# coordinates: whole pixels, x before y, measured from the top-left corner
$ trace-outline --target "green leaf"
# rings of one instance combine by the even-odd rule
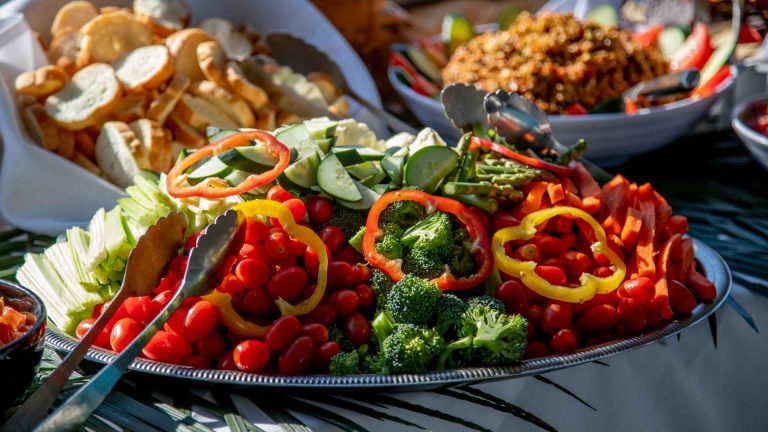
[[[533,378],[550,385],[561,391],[566,394],[572,397],[584,405],[596,412],[598,410],[584,400],[568,389],[561,385],[557,383],[542,375],[537,375],[533,377]]]
[[[383,421],[393,421],[404,425],[411,426],[421,429],[427,429],[422,426],[400,418],[357,403],[349,400],[325,394],[321,396],[309,395],[304,395],[301,397],[311,400],[355,412]],[[386,408],[386,406],[381,407]]]
[[[414,404],[382,394],[375,395],[358,395],[358,399],[368,403],[372,399],[378,400],[379,402],[417,413],[436,418],[472,429],[480,431],[487,431],[489,430],[480,425],[440,411]]]
[[[502,399],[470,386],[459,388],[464,392],[448,389],[435,391],[442,394],[459,399],[497,410],[504,413],[510,414],[549,432],[558,432],[555,428],[548,423],[538,417],[523,409]]]

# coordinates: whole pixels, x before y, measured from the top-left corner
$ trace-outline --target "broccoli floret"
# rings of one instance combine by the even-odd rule
[[[365,373],[378,374],[388,374],[392,373],[387,361],[383,354],[380,352],[372,355],[365,356],[363,363],[363,370]]]
[[[460,337],[473,339],[470,358],[484,365],[494,365],[511,363],[521,359],[526,346],[528,325],[526,319],[519,315],[509,315],[489,306],[471,305],[464,314],[463,321],[458,333]]]
[[[394,324],[390,319],[385,312],[380,312],[374,319],[371,323],[372,328],[377,340],[377,345],[380,347],[387,338],[394,330]]]
[[[494,310],[501,314],[505,313],[505,306],[499,299],[486,295],[475,297],[473,297],[468,300],[468,309],[472,309],[474,314],[479,315],[486,313],[487,311]]]
[[[438,332],[443,335],[450,330],[456,330],[462,321],[463,315],[467,309],[467,305],[463,300],[452,294],[443,294],[438,298],[436,307],[437,313],[437,321],[435,327]]]
[[[380,225],[387,223],[394,223],[399,225],[402,227],[410,227],[426,217],[426,209],[420,204],[414,201],[397,201],[392,203],[385,209],[380,218]]]
[[[429,319],[433,316],[436,309],[437,301],[441,294],[440,288],[435,284],[427,280],[416,277],[412,275],[407,275],[393,286],[387,297],[387,301],[386,312],[393,321],[400,324],[414,324],[419,325],[426,324]]]
[[[382,226],[382,230],[384,234],[380,241],[376,243],[376,250],[387,258],[390,259],[395,259],[402,258],[403,254],[403,245],[401,238],[403,231],[399,225],[392,223],[388,223]]]
[[[332,217],[327,224],[337,226],[343,230],[346,240],[349,240],[359,232],[361,228],[365,226],[367,217],[367,213],[348,209],[339,205],[334,206]]]
[[[447,255],[452,248],[452,229],[451,218],[445,212],[436,211],[406,230],[402,235],[401,239],[404,245],[414,248],[425,249],[430,249],[435,255]]]
[[[430,369],[431,362],[439,355],[443,348],[444,341],[434,328],[406,324],[404,325],[397,325],[394,332],[382,343],[381,354],[386,362],[385,368],[394,373],[412,372],[416,373],[425,372]]]
[[[406,255],[403,260],[402,268],[404,273],[413,275],[425,279],[434,279],[445,273],[446,269],[445,261],[440,257],[422,249],[411,249]]]
[[[342,350],[343,351],[353,351],[357,349],[355,345],[345,336],[343,332],[338,325],[334,324],[328,327],[328,340],[338,343]]]
[[[468,233],[463,226],[453,230],[453,239],[454,243],[449,264],[452,274],[458,277],[468,277],[475,273],[476,269],[475,259],[470,250],[470,245]]]
[[[347,352],[341,351],[332,358],[329,367],[329,372],[334,375],[348,375],[357,373],[359,368],[359,354],[355,350]]]
[[[438,370],[442,370],[446,368],[446,366],[454,367],[458,367],[465,364],[471,365],[476,363],[470,360],[473,337],[470,335],[447,344],[441,352],[438,358],[436,369]],[[463,355],[459,357],[459,361],[454,361],[452,355],[455,351],[459,351]]]
[[[371,273],[370,286],[374,293],[376,298],[377,306],[377,310],[385,310],[388,295],[394,285],[394,283],[391,278],[382,271],[376,268],[371,268]]]

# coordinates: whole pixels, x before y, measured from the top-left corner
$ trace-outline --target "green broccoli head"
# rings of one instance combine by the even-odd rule
[[[355,350],[347,352],[341,351],[332,358],[329,367],[329,372],[334,375],[346,375],[358,373],[359,363],[359,355]]]
[[[379,312],[371,323],[372,329],[377,341],[377,346],[380,347],[386,339],[392,332],[394,329],[395,324],[392,322],[385,312]]]
[[[446,272],[446,264],[443,258],[435,255],[427,250],[415,248],[408,250],[403,260],[402,269],[404,273],[413,275],[428,280],[436,278]]]
[[[510,315],[491,311],[475,323],[476,331],[472,344],[473,348],[482,360],[483,364],[488,365],[508,364],[520,360],[524,353],[527,341],[527,333],[528,327],[527,320],[520,315]]]
[[[395,259],[402,258],[403,254],[403,245],[401,238],[403,231],[399,225],[394,223],[388,223],[382,226],[383,236],[376,244],[376,250],[387,258],[390,259]]]
[[[346,240],[349,240],[353,237],[365,226],[367,217],[367,212],[364,212],[352,210],[339,205],[334,206],[332,217],[327,224],[337,226],[343,230]]]
[[[403,233],[401,239],[404,245],[413,248],[424,249],[428,249],[433,253],[437,255],[447,255],[450,251],[453,245],[453,235],[452,222],[450,217],[447,213],[436,211],[409,228]]]
[[[342,350],[343,351],[352,351],[356,350],[356,346],[344,335],[342,330],[340,329],[338,325],[334,324],[328,327],[328,340],[338,343]]]
[[[467,310],[467,305],[463,300],[452,294],[443,294],[438,298],[436,307],[437,315],[437,321],[435,327],[438,332],[443,335],[450,330],[456,330],[462,322],[464,312]]]
[[[469,236],[465,227],[461,226],[453,230],[453,245],[452,250],[448,264],[453,275],[459,277],[468,277],[474,274],[477,268],[474,256],[471,251],[471,243],[469,240]]]
[[[412,275],[407,275],[393,286],[387,297],[386,311],[389,316],[395,323],[404,324],[414,324],[419,325],[426,324],[430,318],[434,315],[436,309],[437,301],[441,294],[441,291],[437,285],[427,280],[416,277]]]
[[[381,353],[389,370],[394,373],[404,373],[409,372],[418,373],[428,371],[432,362],[441,352],[444,346],[444,341],[434,328],[406,324],[396,325],[394,332],[382,344]]]
[[[385,357],[380,351],[375,354],[371,354],[364,357],[362,364],[362,368],[363,372],[373,374],[388,374],[392,373],[389,365]]]
[[[503,314],[506,310],[504,304],[497,298],[486,295],[473,297],[468,300],[468,312],[480,316],[486,313],[491,309]]]
[[[382,213],[379,221],[380,225],[388,223],[394,223],[403,227],[410,227],[426,217],[426,209],[420,204],[414,201],[395,201],[387,206],[387,207]]]
[[[371,272],[370,286],[374,293],[376,298],[376,304],[377,310],[383,310],[386,308],[387,298],[389,293],[394,285],[394,283],[390,277],[380,270],[372,267]]]

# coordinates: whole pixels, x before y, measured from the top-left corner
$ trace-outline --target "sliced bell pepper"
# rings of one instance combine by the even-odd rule
[[[549,171],[559,176],[570,176],[574,169],[572,166],[564,166],[551,163],[532,157],[518,153],[500,144],[475,136],[471,138],[471,148],[482,148],[496,152],[508,158],[529,166],[535,168]]]
[[[231,295],[214,289],[211,293],[201,298],[216,306],[219,318],[222,324],[234,333],[240,336],[259,338],[265,336],[271,326],[262,326],[249,321],[239,315],[232,305],[232,299]]]
[[[696,87],[691,93],[690,97],[697,98],[705,98],[710,96],[715,93],[718,87],[731,76],[731,65],[726,64],[709,80],[705,83],[703,83]]]
[[[196,151],[175,165],[168,174],[166,180],[167,191],[172,196],[178,198],[198,197],[211,199],[222,198],[246,193],[257,187],[273,182],[285,169],[290,163],[290,150],[272,135],[265,131],[259,130],[251,131],[243,131],[229,135]],[[253,139],[264,142],[270,155],[278,157],[278,161],[273,168],[263,173],[250,175],[237,186],[230,186],[225,180],[214,177],[209,178],[196,185],[189,185],[184,171],[205,158],[217,155],[233,147],[249,145]]]
[[[664,26],[657,24],[651,26],[644,30],[634,33],[632,36],[633,41],[644,47],[650,47],[655,46],[657,42],[660,35],[664,31]]]
[[[518,277],[525,285],[537,293],[548,298],[573,303],[579,303],[589,300],[597,294],[609,293],[617,289],[623,281],[626,274],[626,265],[621,259],[610,247],[605,232],[602,227],[592,216],[580,209],[569,207],[553,207],[532,213],[525,217],[518,226],[508,227],[498,231],[494,234],[491,244],[496,266],[502,271],[514,277]],[[554,285],[535,273],[537,263],[533,261],[520,261],[507,256],[504,250],[504,246],[507,242],[515,240],[529,240],[537,234],[537,226],[554,217],[563,215],[569,215],[586,222],[592,229],[597,241],[590,248],[596,253],[603,253],[615,268],[614,273],[610,276],[602,278],[584,272],[580,277],[580,286],[573,288],[565,286]]]
[[[428,213],[438,210],[452,215],[458,219],[465,227],[472,245],[470,250],[479,268],[472,276],[459,278],[455,276],[447,269],[445,273],[432,280],[443,290],[464,290],[473,288],[483,283],[489,276],[493,268],[493,260],[491,255],[488,237],[481,221],[461,203],[450,198],[434,196],[421,191],[411,190],[400,190],[384,194],[374,203],[368,214],[362,246],[364,256],[370,264],[384,272],[395,282],[400,281],[405,275],[402,269],[402,260],[390,260],[376,250],[375,240],[383,234],[379,224],[379,220],[382,213],[391,203],[399,201],[412,201],[420,204],[426,208]]]
[[[683,46],[673,55],[670,66],[670,71],[683,70],[690,68],[696,68],[701,69],[714,51],[713,47],[711,46],[710,35],[706,25],[702,23],[696,23],[691,33],[686,39]]]

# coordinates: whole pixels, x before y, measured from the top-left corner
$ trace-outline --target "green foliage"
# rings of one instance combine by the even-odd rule
[[[422,325],[427,323],[434,314],[436,309],[437,301],[441,294],[441,291],[437,285],[427,280],[416,277],[412,275],[406,275],[403,279],[394,285],[387,297],[387,301],[386,312],[393,321],[400,324],[411,324]]]
[[[406,324],[396,326],[394,332],[382,343],[381,354],[385,362],[385,368],[390,370],[394,373],[404,373],[408,372],[419,373],[428,371],[434,359],[439,355],[443,348],[444,341],[434,328]]]
[[[332,217],[327,224],[340,227],[343,231],[346,239],[349,240],[359,232],[365,225],[367,217],[367,213],[348,209],[339,205],[334,206]]]
[[[394,283],[389,276],[388,276],[382,271],[376,268],[371,268],[371,277],[370,284],[371,288],[375,294],[377,310],[383,310],[386,308],[387,298],[389,293],[394,285]]]
[[[343,351],[335,355],[331,360],[329,367],[329,372],[334,375],[348,375],[357,373],[359,368],[359,355],[355,350],[347,352]]]
[[[461,323],[463,318],[463,314],[467,309],[467,305],[463,300],[452,294],[443,294],[438,298],[436,307],[437,313],[437,321],[435,327],[438,332],[442,335],[451,330],[456,331]]]

